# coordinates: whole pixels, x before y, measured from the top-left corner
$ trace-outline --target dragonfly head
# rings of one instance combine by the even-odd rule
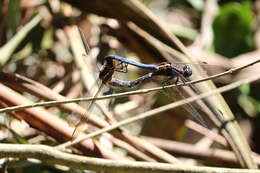
[[[190,77],[192,75],[192,71],[191,67],[190,67],[187,65],[186,64],[183,68],[183,76],[186,77]]]

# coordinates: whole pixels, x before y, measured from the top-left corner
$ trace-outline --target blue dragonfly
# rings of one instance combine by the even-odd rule
[[[122,87],[133,87],[138,84],[143,82],[148,79],[150,79],[156,76],[165,76],[167,77],[164,83],[166,83],[170,81],[175,78],[177,79],[176,82],[177,84],[180,78],[184,83],[186,79],[192,75],[192,68],[184,63],[167,62],[163,62],[157,65],[153,64],[146,64],[134,61],[120,56],[114,55],[110,55],[105,57],[105,61],[103,70],[100,71],[100,73],[99,78],[105,83],[109,82],[110,86],[111,85]],[[131,81],[124,81],[113,78],[112,78],[114,66],[114,61],[118,61],[122,68],[126,69],[121,71],[126,72],[127,72],[127,66],[128,64],[141,68],[151,70],[152,72],[146,74],[135,80]],[[180,64],[184,64],[184,66],[180,68]],[[126,65],[121,65],[124,64]]]
[[[166,78],[163,83],[163,85],[168,84],[174,79],[176,84],[181,80],[184,83],[188,81],[187,78],[192,75],[192,70],[190,66],[185,63],[173,62],[163,62],[157,65],[153,64],[146,64],[138,62],[122,57],[115,55],[110,55],[105,57],[105,62],[103,68],[100,72],[99,77],[102,80],[103,84],[119,87],[130,88],[145,82],[146,80],[151,79],[157,76],[165,76]],[[117,79],[113,77],[115,66],[114,67],[115,62],[119,62],[121,68],[125,68],[122,72],[127,72],[127,65],[131,65],[135,66],[139,68],[146,69],[152,71],[134,80],[128,81]],[[193,104],[187,104],[183,106],[197,121],[199,121],[204,127],[208,127],[207,123],[206,123],[197,110]],[[175,87],[170,92],[170,94],[166,94],[167,96],[171,95],[171,92],[175,92],[175,96],[171,97],[173,98],[177,95],[182,98],[186,97],[179,87]],[[195,92],[196,88],[192,85],[189,85]]]

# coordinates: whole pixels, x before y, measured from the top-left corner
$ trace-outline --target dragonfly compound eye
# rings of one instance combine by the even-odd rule
[[[183,68],[183,75],[184,77],[188,77],[192,75],[192,70],[189,66],[185,65]]]

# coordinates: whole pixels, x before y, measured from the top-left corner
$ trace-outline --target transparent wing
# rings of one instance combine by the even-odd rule
[[[209,67],[213,67],[211,68],[215,67],[219,67],[221,66],[209,64],[206,62],[193,63],[185,62],[172,62],[179,65],[187,65],[196,66]]]
[[[93,106],[95,102],[94,99],[91,101],[90,101],[86,109],[88,111],[84,114],[85,115],[81,117],[79,122],[76,125],[72,135],[72,140],[75,136],[73,135],[75,135],[79,127],[83,122],[87,122],[89,117],[88,117],[86,113],[88,112],[90,113]],[[83,33],[79,27],[77,27],[81,37],[81,39],[83,43],[86,54],[86,55],[84,56],[89,55],[90,51],[90,48]],[[91,91],[93,87],[94,88],[97,88],[95,92],[94,93],[93,98],[97,97],[102,89],[103,87],[103,86],[101,83],[100,87],[98,83],[99,81],[100,80],[95,80],[95,83],[93,84],[94,85],[88,88],[92,88],[90,89]],[[99,87],[95,87],[98,86],[99,86]]]
[[[168,93],[166,93],[167,96],[171,96],[169,97],[174,101],[176,101],[180,99],[184,99],[188,97],[188,91],[184,92],[184,90],[190,90],[188,89],[195,90],[196,90],[195,85],[194,87],[191,83],[190,85],[184,87],[187,87],[184,89],[183,87],[179,86],[167,89]],[[197,104],[192,103],[188,103],[182,106],[182,107],[193,116],[193,118],[197,121],[202,125],[207,128],[209,128],[209,125],[205,120],[200,114],[196,105]],[[188,79],[187,79],[180,74],[179,75],[179,82],[184,82],[182,83],[188,82]],[[189,87],[191,88],[188,88]]]
[[[208,64],[206,62],[196,63],[179,62],[172,62],[175,64],[181,68],[182,68],[186,65],[190,66],[192,69],[196,69],[196,68],[200,67],[209,75],[214,75],[218,73],[224,72],[227,69],[223,66]]]
[[[89,54],[90,50],[89,44],[88,44],[84,34],[83,33],[79,26],[76,27],[78,28],[81,38],[81,39],[83,43],[86,54]]]
[[[194,103],[186,103],[188,104],[184,104],[182,107],[192,115],[194,119],[202,125],[207,128],[209,128],[209,125],[208,124],[200,114],[197,107]],[[173,91],[178,93],[178,94],[181,99],[185,99],[187,97],[179,87],[175,87],[177,88],[172,89]]]

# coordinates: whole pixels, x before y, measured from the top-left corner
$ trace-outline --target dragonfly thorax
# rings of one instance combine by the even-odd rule
[[[102,82],[103,83],[105,84],[112,79],[112,76],[115,70],[115,68],[113,60],[107,60],[102,67],[102,69],[101,69],[99,74],[99,78]]]

